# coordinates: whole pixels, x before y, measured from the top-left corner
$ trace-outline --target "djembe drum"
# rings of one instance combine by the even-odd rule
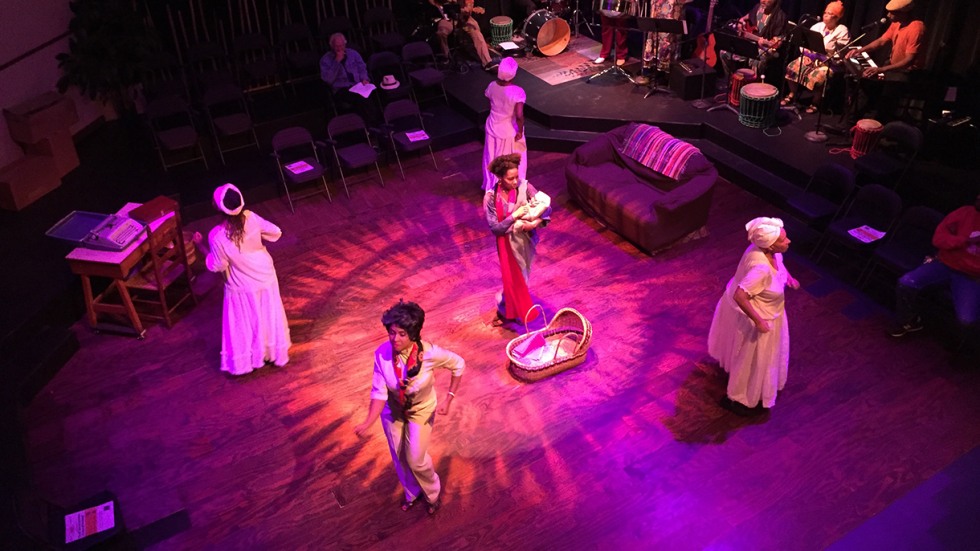
[[[491,43],[492,46],[496,46],[503,42],[511,40],[513,33],[513,20],[509,16],[496,16],[490,19]]]
[[[778,90],[775,86],[764,83],[751,83],[743,86],[740,91],[739,122],[747,127],[756,128],[768,128],[774,125],[778,106]]]
[[[856,159],[867,154],[875,145],[883,128],[882,124],[876,120],[872,119],[860,119],[851,130],[852,138],[852,146],[850,152],[852,159]]]
[[[728,101],[729,105],[737,108],[740,104],[740,94],[741,88],[748,84],[752,83],[756,81],[756,74],[753,70],[746,68],[741,68],[734,72],[731,77]]]

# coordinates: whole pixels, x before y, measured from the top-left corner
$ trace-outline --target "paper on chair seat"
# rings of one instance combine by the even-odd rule
[[[285,168],[294,174],[300,174],[308,171],[313,170],[313,166],[306,162],[301,160],[296,162],[284,165],[284,169]]]
[[[406,132],[406,138],[411,142],[422,141],[430,138],[424,130],[418,130],[416,131]]]
[[[885,232],[880,231],[866,225],[860,226],[847,231],[850,235],[861,242],[868,243],[881,239],[885,234]]]

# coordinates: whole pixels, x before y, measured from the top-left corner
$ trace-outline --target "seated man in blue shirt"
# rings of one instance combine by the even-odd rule
[[[350,105],[365,121],[370,123],[377,122],[380,118],[379,112],[372,96],[365,98],[359,94],[350,92],[351,87],[359,83],[366,84],[370,83],[367,67],[362,57],[354,50],[346,49],[347,40],[342,33],[334,33],[329,40],[330,50],[320,59],[320,69],[321,79],[330,87],[336,102],[342,105]]]

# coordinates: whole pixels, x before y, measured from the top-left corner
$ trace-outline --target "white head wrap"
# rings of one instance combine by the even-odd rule
[[[746,224],[745,228],[748,233],[748,240],[761,249],[766,249],[772,246],[779,238],[784,225],[782,220],[778,218],[760,217],[754,219]]]
[[[513,58],[507,57],[502,60],[498,66],[497,77],[503,81],[509,81],[516,77],[518,69],[518,64]]]
[[[241,213],[244,207],[244,198],[236,209],[228,209],[224,204],[224,197],[228,191],[234,191],[241,197],[243,197],[239,189],[234,185],[230,183],[226,183],[216,188],[213,194],[213,199],[216,206],[221,212],[231,216],[236,216]]]

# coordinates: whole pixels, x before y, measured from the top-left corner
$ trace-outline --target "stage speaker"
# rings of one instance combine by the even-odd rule
[[[673,65],[670,76],[669,87],[677,96],[686,101],[701,98],[702,84],[702,78],[704,78],[704,95],[709,97],[714,95],[715,91],[716,72],[713,67],[707,66],[700,58],[691,58]]]

